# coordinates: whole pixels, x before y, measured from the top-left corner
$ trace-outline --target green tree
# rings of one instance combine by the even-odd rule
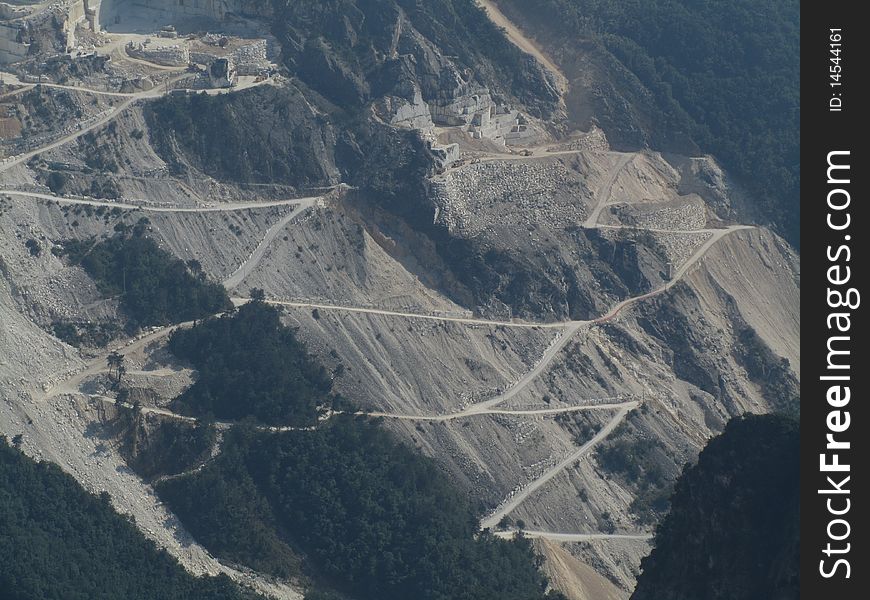
[[[177,600],[253,600],[260,597],[242,590],[226,577],[195,577],[187,572],[166,552],[144,537],[130,519],[115,512],[106,493],[96,496],[89,494],[69,475],[52,463],[34,461],[7,444],[6,439],[0,436],[0,573],[0,596],[5,600],[27,600],[35,598],[74,600]]]

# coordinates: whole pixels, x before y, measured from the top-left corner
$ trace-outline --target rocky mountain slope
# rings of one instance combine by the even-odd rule
[[[237,303],[261,293],[332,376],[334,390],[437,463],[483,517],[481,526],[507,538],[519,527],[535,538],[553,586],[572,598],[628,598],[677,475],[730,418],[746,412],[794,411],[799,381],[799,257],[784,240],[762,227],[738,221],[735,206],[753,202],[711,158],[613,149],[599,128],[564,136],[564,84],[554,66],[521,52],[472,2],[347,1],[325,4],[275,2],[271,21],[224,16],[209,25],[212,34],[162,38],[190,56],[194,67],[164,65],[126,52],[127,41],[144,42],[145,34],[114,25],[101,34],[74,20],[79,41],[105,60],[102,69],[52,71],[33,84],[33,60],[6,66],[0,102],[25,133],[3,141],[8,156],[0,166],[0,390],[0,433],[21,436],[25,453],[58,463],[91,491],[109,491],[115,506],[195,573],[225,573],[277,597],[299,597],[299,582],[278,581],[217,560],[185,532],[147,482],[125,465],[129,442],[106,358],[112,348],[123,354],[127,381],[146,432],[165,422],[187,422],[169,405],[198,375],[164,349],[171,327],[124,334],[125,317],[119,297],[105,297],[83,268],[61,256],[65,240],[90,242],[136,230],[204,275],[222,283]],[[256,46],[257,39],[276,46],[271,67],[237,77],[231,87],[208,79],[208,62],[224,58],[221,48]],[[105,347],[87,341],[78,349],[56,337],[65,324],[112,338]],[[37,96],[66,110],[64,119],[38,121]],[[70,55],[72,65],[95,59]],[[239,72],[251,66],[237,53]]]

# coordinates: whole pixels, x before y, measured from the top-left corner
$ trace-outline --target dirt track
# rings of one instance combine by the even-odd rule
[[[489,515],[480,522],[480,529],[493,528],[506,516],[527,499],[530,495],[543,486],[567,467],[575,462],[610,434],[624,419],[629,411],[639,406],[640,402],[631,402],[625,404],[610,421],[589,440],[555,465],[546,471],[537,479],[526,486],[518,493],[510,498]]]
[[[526,37],[518,27],[505,16],[491,0],[478,0],[479,5],[483,8],[491,21],[504,31],[509,40],[522,50],[531,55],[553,74],[557,82],[560,91],[563,95],[567,90],[568,80],[560,68],[543,53],[533,41]]]
[[[331,310],[407,318],[457,322],[470,325],[562,329],[561,336],[546,349],[536,364],[511,387],[492,399],[472,405],[459,412],[443,415],[415,415],[375,412],[357,414],[401,420],[441,422],[482,415],[543,416],[589,410],[616,410],[614,417],[586,443],[575,449],[516,494],[508,498],[480,523],[480,528],[491,528],[559,474],[584,456],[609,435],[639,402],[625,402],[522,411],[496,408],[521,392],[549,368],[554,360],[581,329],[612,320],[634,304],[665,292],[682,280],[690,270],[699,263],[711,247],[731,232],[750,228],[745,226],[733,226],[726,229],[705,230],[712,235],[677,270],[669,281],[651,292],[623,300],[612,307],[603,315],[592,320],[551,323],[538,323],[519,321],[496,321],[447,315],[410,313],[372,308],[297,301],[269,300],[270,303],[291,308]],[[228,290],[234,290],[257,267],[272,243],[288,223],[317,202],[319,197],[264,202],[234,203],[202,207],[160,207],[143,204],[107,202],[85,198],[62,198],[35,192],[0,190],[0,194],[73,204],[169,213],[229,211],[295,205],[292,211],[270,227],[253,252],[223,283]],[[157,88],[145,92],[118,93],[51,84],[50,87],[124,98],[122,102],[94,122],[45,146],[0,163],[1,173],[42,153],[68,143],[112,120],[140,99],[156,98],[166,93]],[[491,0],[480,0],[491,19],[504,30],[512,42],[533,56],[555,75],[563,94],[567,88],[567,80],[558,68],[498,10]],[[620,157],[596,193],[596,205],[584,223],[585,228],[624,228],[598,224],[601,213],[610,204],[615,181],[634,157],[630,153]],[[651,537],[646,534],[588,534],[530,531],[525,535],[561,542],[577,542],[616,539],[646,541]],[[79,386],[86,377],[105,371],[105,355],[90,362],[84,370],[51,388],[44,397],[67,393],[80,394]],[[132,352],[167,335],[176,328],[190,325],[181,324],[153,332],[119,349],[122,354]],[[197,420],[159,407],[140,407],[143,413],[190,422]],[[313,428],[277,427],[262,427],[273,432],[309,430]],[[492,156],[481,160],[519,160],[531,158],[522,156]],[[576,153],[572,150],[549,153],[539,151],[532,158]],[[116,404],[115,399],[100,395],[89,395],[91,399]],[[511,537],[514,532],[497,532],[499,537]],[[216,423],[220,429],[230,428],[232,423]],[[657,230],[666,233],[678,233],[670,230]],[[215,90],[206,93],[229,93]],[[250,87],[246,85],[228,92]]]
[[[161,85],[150,90],[129,94],[106,92],[82,87],[62,86],[55,84],[46,85],[50,87],[56,87],[94,94],[126,97],[126,99],[103,116],[78,130],[44,146],[3,161],[0,165],[0,173],[43,153],[71,142],[113,120],[138,100],[157,98],[169,94],[173,90],[167,90]],[[210,89],[204,90],[207,95],[215,95],[238,92],[251,87],[268,83],[268,79],[261,82],[251,82],[246,80],[243,85],[224,89]],[[178,76],[166,82],[168,85],[184,77]]]
[[[592,228],[597,226],[600,214],[604,208],[610,203],[612,194],[612,189],[615,182],[619,175],[632,159],[632,155],[628,154],[621,157],[616,165],[611,171],[607,178],[596,194],[597,202],[595,207],[587,219],[583,226],[587,228]]]
[[[274,240],[280,233],[292,220],[312,206],[320,198],[306,198],[299,200],[297,206],[287,215],[283,217],[268,229],[265,235],[253,252],[232,274],[223,281],[223,285],[227,290],[231,290],[238,286],[259,263]]]
[[[571,543],[607,540],[618,540],[641,541],[648,542],[653,538],[652,534],[609,534],[601,533],[589,534],[549,532],[530,530],[522,530],[523,535],[530,538],[538,538],[561,542],[567,542]],[[501,531],[494,534],[498,537],[506,539],[511,539],[516,536],[516,531]]]
[[[197,207],[170,207],[152,206],[145,203],[114,202],[84,198],[73,198],[35,192],[30,192],[11,189],[0,189],[0,195],[17,196],[43,200],[68,205],[84,205],[97,207],[118,208],[125,210],[137,210],[145,212],[172,213],[197,213],[226,212],[275,207],[290,206],[300,204],[308,207],[325,197],[320,196],[268,201],[233,202]]]

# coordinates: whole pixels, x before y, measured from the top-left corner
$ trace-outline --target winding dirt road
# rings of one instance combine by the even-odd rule
[[[302,301],[286,301],[273,299],[266,301],[270,304],[293,308],[329,310],[343,312],[358,313],[439,321],[454,322],[472,325],[495,326],[530,328],[546,328],[560,329],[566,327],[570,322],[537,323],[519,320],[507,321],[491,320],[468,317],[457,317],[446,315],[415,313],[391,310],[312,302]],[[251,299],[239,297],[233,301],[245,302]]]
[[[493,528],[507,515],[519,506],[533,493],[607,437],[626,416],[630,410],[637,407],[639,403],[635,402],[626,404],[595,436],[513,496],[508,499],[491,514],[481,521],[480,529]],[[669,282],[652,292],[624,300],[613,307],[603,316],[589,322],[590,324],[606,322],[618,316],[621,311],[635,303],[663,293],[678,283],[701,259],[711,247],[723,237],[731,232],[754,228],[750,226],[739,225],[715,231],[676,272]],[[545,368],[555,355],[545,353],[544,360],[541,361],[509,391],[486,402],[478,405],[481,409],[488,409],[505,401],[520,391]],[[564,347],[571,335],[567,333],[556,347]]]
[[[150,205],[143,203],[118,202],[81,198],[62,197],[49,194],[8,189],[0,189],[0,195],[18,196],[70,205],[83,205],[96,207],[117,208],[125,210],[137,210],[145,212],[170,213],[191,213],[232,212],[245,210],[298,205],[312,206],[317,201],[323,200],[326,196],[318,196],[268,201],[236,202],[223,203],[207,206],[185,207],[166,207]]]
[[[568,79],[557,65],[530,39],[512,22],[507,18],[491,0],[478,0],[478,4],[482,7],[491,21],[498,27],[503,30],[508,39],[519,48],[532,56],[546,68],[554,77],[561,94],[565,94],[568,87]]]
[[[280,232],[295,218],[303,212],[310,208],[320,198],[306,198],[298,200],[298,205],[287,215],[283,217],[269,228],[264,237],[249,257],[229,276],[223,281],[223,285],[227,290],[231,290],[238,286],[259,263],[265,254],[268,248]]]
[[[641,402],[631,402],[625,404],[610,421],[589,440],[555,465],[546,471],[537,479],[526,486],[519,492],[499,506],[495,511],[481,521],[479,529],[493,528],[506,516],[519,506],[533,493],[542,487],[567,467],[575,462],[610,434],[626,417],[629,411],[639,406]]]
[[[194,322],[190,321],[155,330],[139,338],[114,345],[98,356],[88,361],[83,369],[70,375],[65,379],[57,382],[49,387],[41,399],[45,400],[54,396],[66,393],[73,394],[80,394],[80,385],[85,378],[108,370],[106,362],[108,356],[113,352],[117,352],[123,356],[139,350],[151,343],[169,336],[174,330],[192,326]]]
[[[595,207],[583,224],[583,228],[594,228],[598,223],[602,210],[611,203],[612,189],[619,175],[633,158],[633,154],[626,154],[621,157],[608,176],[596,193],[597,203]]]
[[[626,533],[616,534],[595,533],[590,534],[550,532],[531,530],[522,530],[523,536],[531,538],[540,538],[558,542],[582,542],[615,540],[630,541],[641,541],[648,542],[653,539],[654,535],[645,533],[631,534]],[[495,536],[505,539],[512,539],[517,535],[517,530],[493,532]]]
[[[587,410],[618,408],[616,415],[586,443],[582,445],[502,504],[492,513],[481,521],[480,529],[493,528],[506,516],[570,465],[578,460],[609,435],[625,418],[629,411],[640,405],[637,401],[606,405],[523,411],[517,410],[501,410],[493,408],[514,396],[545,370],[555,357],[582,326],[606,322],[618,316],[620,312],[635,303],[663,293],[678,283],[703,257],[710,248],[727,234],[754,227],[738,225],[715,231],[676,272],[670,281],[654,291],[619,302],[604,315],[591,321],[574,321],[562,324],[566,330],[559,339],[546,350],[540,361],[508,391],[488,401],[470,406],[463,411],[451,415],[421,416],[380,413],[366,413],[370,416],[412,420],[444,421],[485,414],[540,415]],[[105,371],[105,354],[91,361],[84,370],[57,384],[46,392],[46,398],[59,393],[80,393],[78,388],[86,376]],[[178,327],[189,326],[193,323],[184,323],[155,331],[116,350],[124,354],[137,350],[149,343],[166,336]],[[142,411],[195,423],[195,418],[176,414],[168,410],[155,407],[143,407]],[[348,307],[340,309],[360,312],[439,319],[434,316],[409,314]],[[541,537],[545,536],[558,541],[575,541],[580,534],[570,534],[537,532]],[[284,427],[263,427],[270,431],[296,431],[310,428]],[[488,324],[494,323],[475,319],[450,318],[455,321]],[[306,303],[292,303],[291,306],[332,308],[327,305],[317,305]],[[90,396],[104,401],[116,403],[115,399],[103,396]],[[221,428],[231,427],[232,423],[218,423]],[[305,207],[298,207],[290,214],[294,215]],[[600,537],[586,539],[604,539],[605,534],[594,534]]]
[[[594,319],[586,321],[572,321],[564,323],[565,330],[556,343],[547,348],[541,358],[532,369],[522,376],[516,383],[503,393],[487,401],[474,405],[481,410],[486,410],[503,403],[517,395],[542,373],[546,370],[551,362],[571,340],[577,332],[583,328],[608,322],[614,319],[624,310],[634,304],[664,293],[670,289],[680,281],[690,269],[698,263],[712,246],[723,237],[735,231],[754,228],[750,226],[739,225],[719,230],[714,230],[710,238],[702,244],[688,260],[675,272],[673,277],[665,284],[650,292],[623,300],[615,305],[603,315]]]
[[[106,92],[83,87],[67,86],[56,84],[41,84],[47,86],[94,94],[124,97],[125,100],[112,109],[106,114],[95,121],[81,128],[46,145],[4,161],[0,163],[0,173],[43,153],[67,144],[113,120],[138,100],[158,98],[178,90],[165,89],[164,85],[170,85],[185,76],[181,74],[150,90],[128,94],[124,93]],[[259,82],[246,80],[233,88],[226,88],[199,90],[209,95],[217,95],[236,92],[253,87],[269,83],[269,79]],[[187,91],[183,87],[180,91]]]
[[[72,133],[62,137],[55,141],[44,146],[17,156],[0,163],[0,172],[3,172],[17,165],[25,162],[36,156],[53,149],[64,145],[75,140],[93,130],[104,125],[112,120],[134,103],[140,97],[131,97],[121,103],[105,115],[92,123],[81,128]],[[148,97],[144,95],[142,97]]]
[[[487,409],[478,404],[473,405],[459,412],[443,415],[410,415],[381,412],[358,412],[353,414],[362,416],[377,417],[399,420],[445,422],[474,416],[487,415],[522,416],[544,416],[587,411],[617,409],[625,407],[632,407],[638,403],[634,401],[625,401],[627,402],[592,404],[556,408],[523,410],[505,409]]]
[[[722,237],[736,231],[752,228],[748,226],[733,226],[723,229],[703,230],[711,235],[674,274],[670,280],[653,291],[620,301],[599,318],[555,323],[535,323],[520,321],[497,321],[432,314],[419,314],[377,309],[304,302],[270,300],[272,304],[298,308],[319,309],[463,323],[471,325],[562,329],[561,335],[546,349],[537,363],[506,391],[490,400],[472,405],[456,413],[445,415],[408,415],[377,412],[357,414],[403,420],[442,422],[483,415],[542,416],[588,410],[617,410],[615,416],[591,438],[500,505],[479,523],[481,529],[492,529],[504,518],[550,481],[589,452],[612,432],[640,402],[636,401],[527,411],[495,408],[518,394],[547,369],[580,329],[609,321],[634,304],[666,292],[680,281]],[[152,207],[144,205],[58,197],[52,195],[14,190],[0,190],[0,194],[13,195],[68,204],[76,204],[158,212],[215,212],[294,205],[293,210],[270,227],[254,251],[223,283],[229,291],[237,287],[260,262],[271,244],[289,222],[314,204],[320,197],[253,203],[236,203],[204,207]],[[133,94],[109,92],[52,84],[46,86],[125,98],[120,103],[94,122],[44,146],[0,163],[0,173],[54,148],[62,146],[111,121],[138,100],[159,97],[166,93],[161,87]],[[534,56],[564,82],[566,81],[556,66],[513,26],[489,0],[480,0],[490,17],[506,30],[508,37],[522,49]],[[621,156],[596,193],[597,204],[582,226],[596,228],[602,212],[611,202],[613,187],[623,169],[631,162],[633,155],[627,154]],[[107,370],[104,355],[89,362],[83,370],[49,388],[44,398],[64,393],[81,394],[80,387],[85,378]],[[649,534],[588,534],[530,531],[525,535],[565,542],[617,539],[648,540]],[[128,354],[170,334],[174,329],[191,326],[191,322],[159,329],[116,350],[123,354]],[[142,406],[141,412],[194,423],[196,418],[178,414],[163,408]],[[311,430],[315,427],[261,427],[272,432]],[[92,399],[119,405],[116,399],[102,395],[86,394]],[[246,81],[243,88],[211,91],[215,93],[227,93],[254,85]],[[220,429],[228,429],[233,424],[221,422],[215,424]],[[498,532],[501,537],[511,537],[515,532]]]

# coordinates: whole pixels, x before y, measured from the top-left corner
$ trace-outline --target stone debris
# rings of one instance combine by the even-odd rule
[[[707,210],[702,200],[698,196],[673,201],[663,202],[647,202],[631,204],[623,204],[612,206],[611,211],[618,221],[624,224],[646,229],[690,230],[701,229],[707,226]]]
[[[674,271],[682,266],[713,234],[705,232],[693,233],[683,233],[667,234],[655,232],[651,234],[659,245],[664,249]],[[670,278],[673,273],[668,273]]]
[[[131,57],[164,66],[185,67],[191,62],[190,50],[187,43],[167,44],[154,44],[151,39],[147,39],[142,43],[129,42],[125,47],[125,52]]]
[[[446,226],[452,234],[462,237],[474,237],[486,230],[497,228],[524,228],[531,223],[546,222],[552,227],[565,228],[583,221],[588,213],[584,199],[590,195],[583,182],[558,159],[522,161],[490,161],[474,163],[449,171],[431,184],[433,200],[438,209],[434,222]]]
[[[601,228],[599,233],[603,238],[611,240],[623,239],[627,237],[636,239],[643,238],[651,240],[663,250],[670,263],[671,271],[675,271],[687,261],[712,235],[709,231],[700,231],[696,232],[690,231],[652,231],[641,229],[625,229]],[[674,273],[667,273],[666,279],[670,278]]]

